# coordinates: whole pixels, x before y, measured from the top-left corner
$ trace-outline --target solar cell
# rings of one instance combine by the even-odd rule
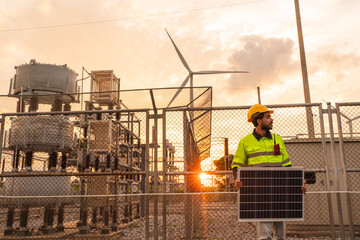
[[[279,221],[301,221],[304,219],[303,208],[303,193],[301,187],[303,186],[304,178],[304,171],[302,167],[265,167],[261,168],[238,168],[238,175],[243,184],[243,185],[238,191],[238,221],[243,222],[260,221],[264,222]]]

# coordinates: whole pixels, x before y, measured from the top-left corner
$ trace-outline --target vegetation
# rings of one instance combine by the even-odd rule
[[[215,170],[218,171],[223,170],[231,170],[231,165],[234,155],[230,154],[227,158],[226,164],[227,168],[228,169],[225,169],[225,159],[224,161],[225,156],[221,157],[220,159],[216,160],[213,161],[216,168]]]
[[[217,160],[214,160],[213,162],[216,168],[215,169],[216,171],[231,170],[231,165],[234,155],[231,154],[226,157],[224,156]],[[215,180],[215,182],[218,188],[218,190],[225,190],[225,182],[226,180],[224,176],[222,175],[218,175]],[[226,158],[226,162],[225,160]]]

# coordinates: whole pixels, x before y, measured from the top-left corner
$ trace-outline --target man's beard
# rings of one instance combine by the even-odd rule
[[[267,131],[272,130],[272,123],[268,124],[270,125],[261,125],[261,129]]]

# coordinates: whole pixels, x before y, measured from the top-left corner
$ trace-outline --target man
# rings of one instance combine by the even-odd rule
[[[234,173],[235,185],[238,190],[242,186],[242,182],[238,180],[236,176],[238,167],[291,167],[291,162],[285,148],[284,142],[280,136],[270,132],[273,126],[273,120],[270,115],[275,112],[260,104],[254,104],[249,110],[247,116],[248,122],[252,122],[255,127],[252,134],[250,134],[241,139],[231,165]],[[258,237],[260,239],[272,239],[272,230],[274,230],[275,239],[285,239],[285,226],[284,222],[258,222],[256,225]]]

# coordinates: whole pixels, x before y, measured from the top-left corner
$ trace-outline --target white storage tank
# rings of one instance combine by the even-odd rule
[[[76,93],[76,72],[70,69],[66,65],[58,66],[60,65],[44,64],[38,63],[34,60],[31,60],[29,64],[20,65],[15,67],[16,73],[13,79],[11,84],[12,94],[19,95],[22,90],[24,95],[61,93],[59,94]]]

